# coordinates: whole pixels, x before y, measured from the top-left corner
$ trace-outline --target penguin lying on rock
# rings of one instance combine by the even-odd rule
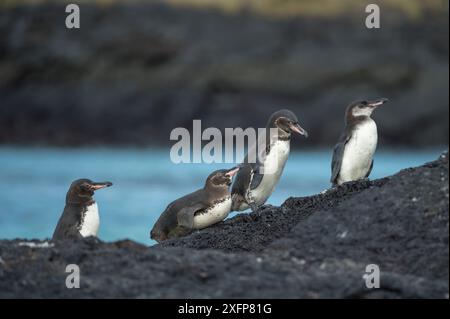
[[[217,170],[209,175],[203,188],[178,199],[168,205],[155,224],[150,234],[151,238],[159,242],[170,238],[186,236],[193,231],[205,228],[221,221],[227,217],[231,210],[231,195],[229,191],[229,186],[231,185],[233,176],[239,171],[239,166],[228,170]]]

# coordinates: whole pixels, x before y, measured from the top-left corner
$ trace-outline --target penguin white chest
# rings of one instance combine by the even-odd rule
[[[231,197],[227,197],[226,199],[217,203],[211,207],[200,213],[194,216],[193,225],[193,229],[202,229],[219,222],[223,220],[227,217],[231,210],[232,200],[231,202]]]
[[[84,212],[84,217],[81,223],[79,232],[83,237],[96,236],[97,236],[100,222],[100,221],[97,202],[87,207],[87,209],[85,213]]]
[[[358,125],[346,145],[342,160],[341,168],[339,176],[339,183],[358,180],[365,178],[370,168],[377,145],[377,140],[378,140],[376,123],[370,119]]]
[[[269,152],[266,156],[263,162],[263,172],[262,170],[263,177],[259,185],[254,189],[250,191],[248,195],[250,200],[256,203],[258,206],[264,204],[271,195],[281,176],[290,152],[290,141],[280,140],[271,145],[271,148]]]

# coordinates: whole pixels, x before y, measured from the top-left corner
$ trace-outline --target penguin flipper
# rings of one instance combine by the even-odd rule
[[[344,154],[346,144],[350,139],[350,135],[346,133],[344,133],[341,137],[339,143],[338,142],[334,148],[331,166],[332,174],[330,181],[333,185],[336,185],[340,171],[342,163],[342,159]]]
[[[260,184],[264,176],[264,174],[261,174],[260,171],[260,165],[256,164],[253,164],[252,167],[252,172],[250,185],[250,189],[253,190],[257,188]]]
[[[372,159],[371,165],[365,177],[366,178],[368,178],[373,168],[374,160]]]
[[[242,203],[248,203],[249,199],[247,198],[249,190],[252,190],[258,187],[261,182],[263,178],[263,174],[260,174],[260,164],[254,164],[246,163],[241,165],[241,167],[236,177],[231,190],[232,198],[232,210],[238,211],[243,209],[240,208]]]
[[[72,239],[79,239],[83,238],[79,231],[78,226],[78,222],[77,218],[67,211],[68,207],[66,206],[60,219],[56,227],[51,240]]]
[[[248,189],[254,189],[258,187],[262,180],[264,175],[260,173],[260,164],[256,163],[252,164],[246,163],[241,166],[241,168],[236,177],[232,187],[232,194],[239,194],[243,196],[247,193]]]
[[[207,206],[202,203],[198,203],[182,208],[177,214],[177,218],[178,226],[191,230],[193,229],[193,225],[195,213],[206,208],[206,207]]]
[[[239,195],[244,198],[246,194],[249,185],[250,185],[251,181],[252,171],[252,167],[250,164],[246,163],[245,164],[241,164],[240,169],[236,175],[231,191],[232,195]]]

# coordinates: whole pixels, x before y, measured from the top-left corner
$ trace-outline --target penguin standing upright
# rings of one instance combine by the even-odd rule
[[[345,117],[346,125],[345,129],[338,142],[334,148],[332,160],[332,171],[331,182],[333,186],[340,185],[345,182],[354,181],[366,178],[369,176],[373,167],[373,156],[377,147],[378,137],[377,126],[371,115],[374,110],[388,101],[386,98],[369,101],[359,101],[351,103],[347,108]]]
[[[72,183],[66,196],[66,205],[53,234],[53,240],[58,239],[66,239],[70,238],[74,239],[92,236],[97,236],[100,222],[97,204],[93,198],[94,192],[100,189],[112,186],[112,182],[107,182],[95,183],[88,179],[79,179]]]
[[[307,131],[301,127],[295,114],[289,110],[284,109],[276,112],[271,115],[266,126],[266,135],[263,140],[259,137],[258,145],[254,145],[240,166],[241,168],[237,175],[234,183],[232,187],[232,198],[233,204],[232,209],[236,211],[243,211],[250,207],[255,213],[260,206],[264,204],[271,195],[281,176],[290,152],[290,141],[292,132],[308,137]],[[255,163],[251,163],[249,156],[250,152],[256,152],[257,154]]]
[[[238,172],[239,168],[233,168],[229,170],[217,170],[209,175],[203,188],[178,199],[168,205],[155,224],[150,233],[150,237],[159,242],[170,238],[186,236],[193,231],[205,228],[221,221],[227,217],[231,210],[231,195],[229,191],[233,176]]]

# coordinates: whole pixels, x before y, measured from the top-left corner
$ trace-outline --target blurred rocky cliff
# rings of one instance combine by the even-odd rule
[[[392,100],[374,115],[378,123],[382,145],[424,146],[448,144],[449,90],[448,1],[381,1],[381,29],[369,30],[364,26],[366,1],[347,0],[340,2],[327,0],[313,1],[275,0],[223,1],[192,0],[144,1],[78,1],[81,9],[81,29],[65,29],[65,5],[71,1],[1,0],[0,7],[0,143],[68,145],[101,144],[168,144],[170,130],[179,126],[191,128],[193,119],[203,119],[203,127],[263,127],[269,114],[278,108],[290,108],[296,112],[302,124],[310,133],[309,146],[328,146],[335,142],[343,126],[343,112],[348,102],[363,98],[386,97]]]

